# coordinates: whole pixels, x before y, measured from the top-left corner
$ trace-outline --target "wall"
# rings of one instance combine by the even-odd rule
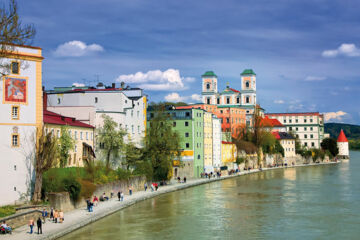
[[[95,126],[95,107],[93,106],[52,106],[54,107],[48,106],[46,110],[57,113],[61,115],[69,117],[73,117],[77,120],[90,125]]]
[[[42,216],[41,210],[36,209],[34,210],[27,211],[25,212],[19,213],[0,219],[1,224],[3,222],[1,221],[6,221],[6,224],[10,226],[12,229],[28,224],[29,220],[32,219],[36,222],[37,218]]]

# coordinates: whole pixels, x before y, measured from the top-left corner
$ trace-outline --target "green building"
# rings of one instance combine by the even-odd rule
[[[180,136],[181,141],[180,145],[182,150],[181,151],[181,161],[174,161],[173,166],[173,178],[181,177],[182,178],[186,176],[188,178],[199,178],[204,171],[204,110],[200,109],[176,109],[171,106],[167,107],[165,112],[169,117],[174,130],[178,132]],[[147,111],[147,115],[148,125],[150,120],[154,117],[154,111],[150,106]]]

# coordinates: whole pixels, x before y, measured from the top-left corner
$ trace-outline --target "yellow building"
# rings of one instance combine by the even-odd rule
[[[61,127],[65,125],[69,132],[70,136],[74,139],[75,143],[74,149],[69,152],[70,157],[67,162],[67,167],[84,167],[84,162],[87,158],[96,157],[93,150],[94,146],[94,127],[88,124],[79,121],[74,118],[62,116],[62,115],[45,110],[43,119],[45,126],[45,130],[47,134],[50,130],[58,139],[61,135]]]
[[[210,173],[210,172],[214,172],[213,163],[213,132],[212,117],[212,113],[208,112],[204,112],[204,164],[205,172]]]
[[[221,148],[221,165],[223,166],[227,166],[229,170],[234,169],[235,169],[235,167],[237,152],[236,146],[234,143],[230,142],[222,141]]]

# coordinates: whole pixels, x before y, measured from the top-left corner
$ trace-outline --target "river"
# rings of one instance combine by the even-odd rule
[[[63,237],[62,240],[74,239],[78,240],[123,239],[247,239],[360,239],[360,152],[351,152],[351,161],[333,165],[325,165],[272,170],[211,183],[159,196],[136,204]]]

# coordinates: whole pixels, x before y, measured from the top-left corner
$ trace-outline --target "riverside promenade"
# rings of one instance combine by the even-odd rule
[[[261,172],[257,169],[247,171],[243,171],[237,174],[209,179],[198,179],[188,180],[187,183],[176,183],[169,185],[159,187],[158,191],[151,192],[151,190],[134,192],[131,196],[125,195],[123,202],[118,202],[117,196],[105,202],[100,202],[97,207],[94,207],[94,212],[88,212],[85,207],[68,212],[66,212],[64,217],[65,221],[62,223],[54,223],[48,220],[43,226],[43,234],[37,235],[37,226],[34,226],[34,233],[29,235],[29,227],[25,225],[14,230],[12,235],[0,235],[0,239],[15,240],[40,239],[43,240],[57,239],[86,225],[134,204],[141,201],[166,193],[188,188],[194,186],[235,177],[252,173]],[[315,166],[327,164],[336,164],[334,161],[329,163],[312,164],[292,166],[292,167],[311,166]],[[263,171],[279,169],[284,167],[276,167],[274,168],[264,168]]]

